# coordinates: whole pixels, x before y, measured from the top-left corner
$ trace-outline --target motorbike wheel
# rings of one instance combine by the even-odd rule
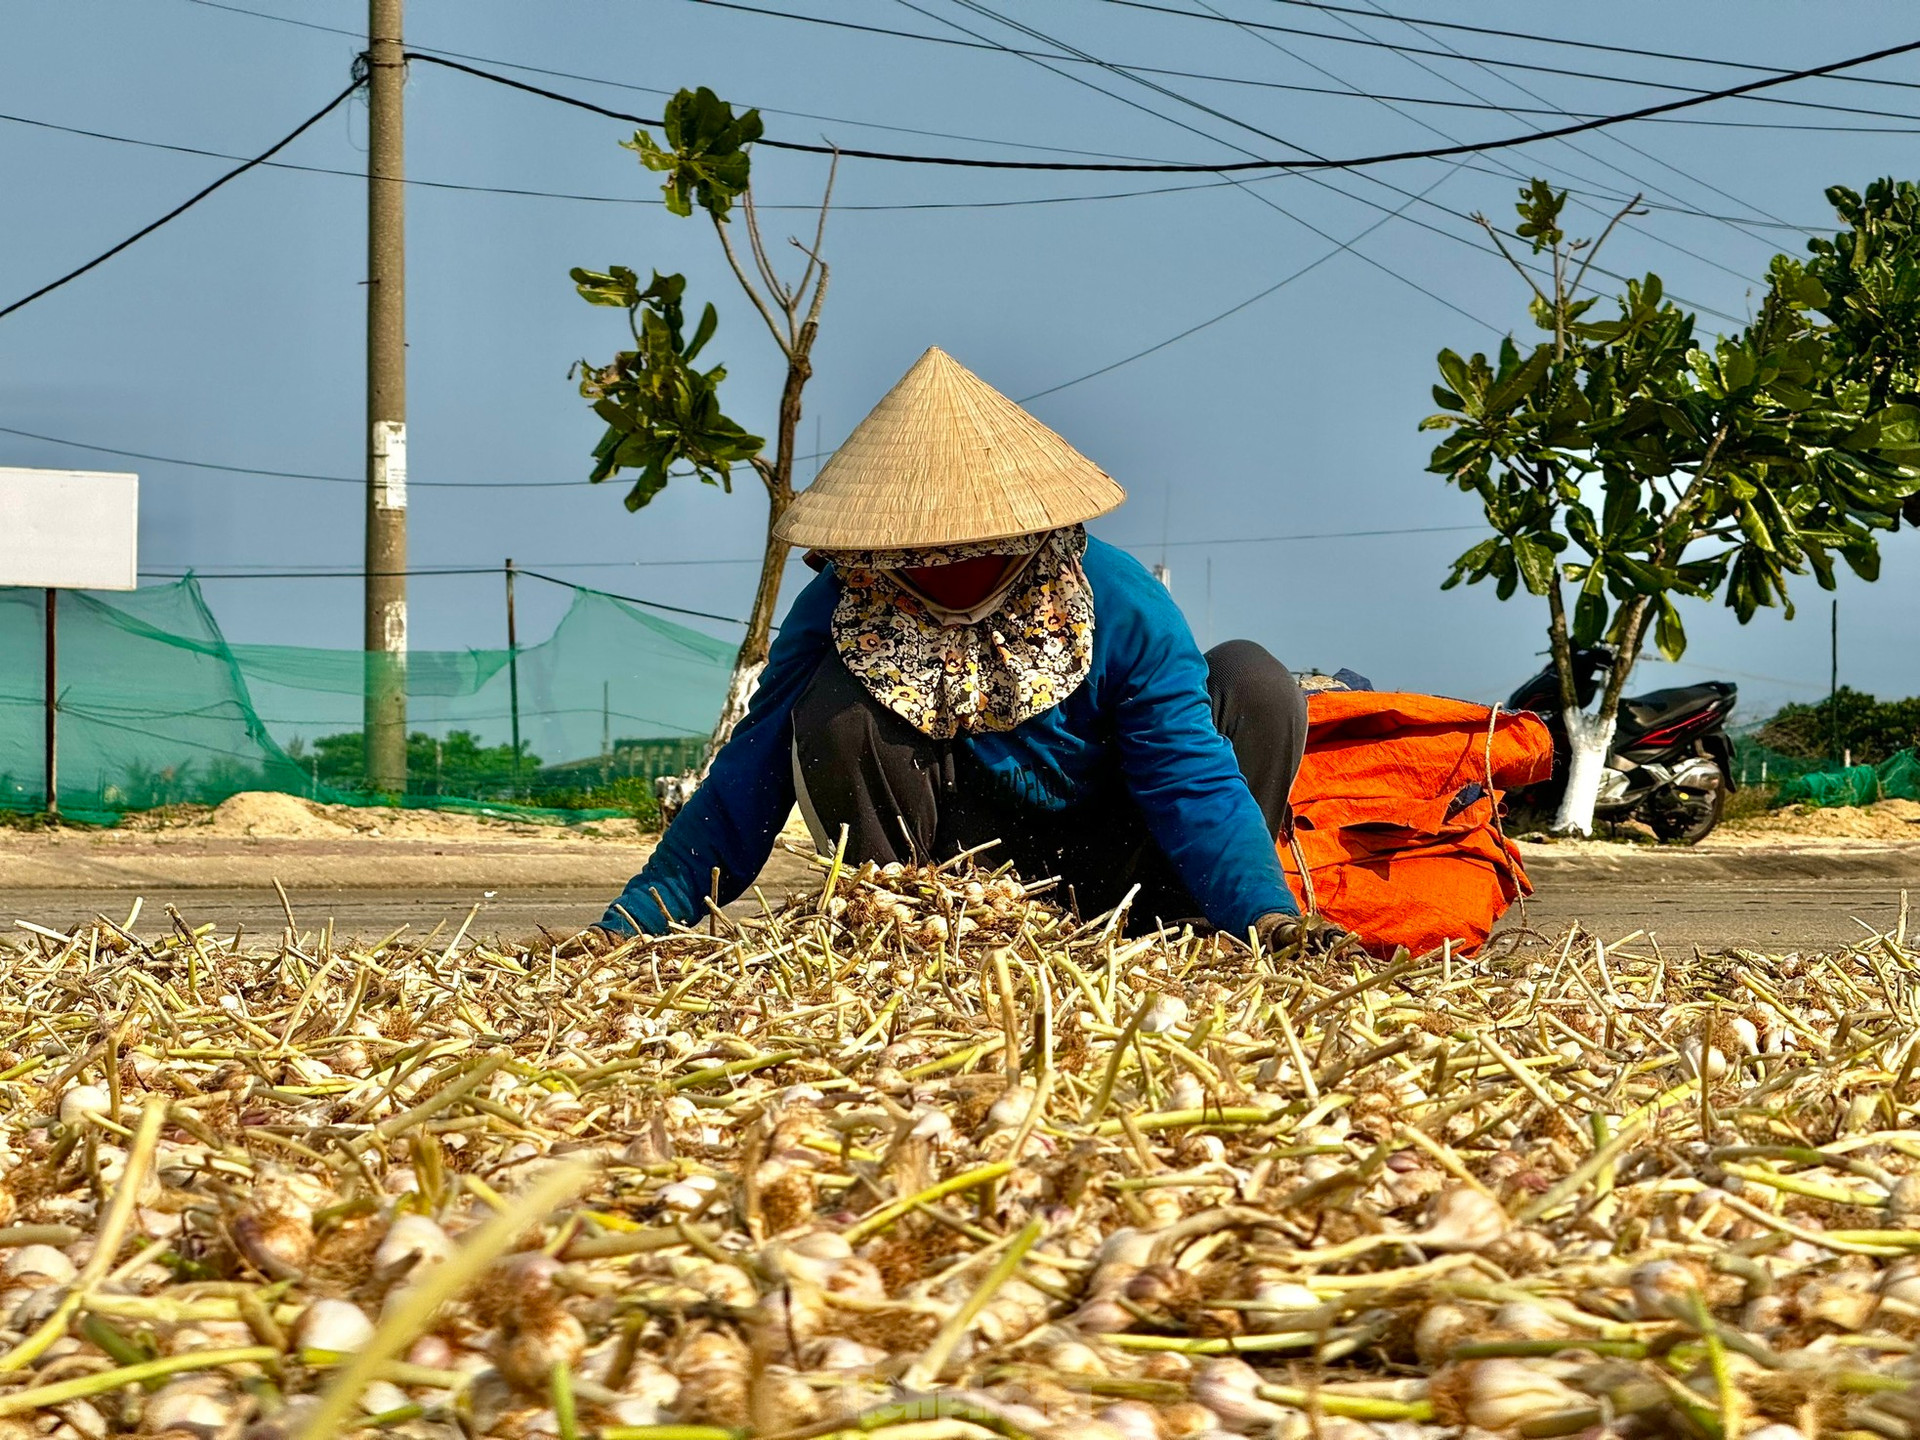
[[[1681,789],[1672,788],[1650,798],[1647,804],[1647,822],[1662,842],[1690,845],[1699,843],[1717,826],[1723,813],[1727,793],[1723,777],[1716,772],[1710,781],[1696,788]]]

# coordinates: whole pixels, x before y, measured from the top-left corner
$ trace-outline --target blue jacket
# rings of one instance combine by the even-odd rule
[[[1057,811],[1091,796],[1110,753],[1155,838],[1214,926],[1241,935],[1262,914],[1297,911],[1268,831],[1226,740],[1214,726],[1206,687],[1207,665],[1172,597],[1136,559],[1097,539],[1090,539],[1083,563],[1095,600],[1094,650],[1089,676],[1063,703],[1008,732],[972,736],[960,742],[1023,803]],[[719,867],[722,904],[743,893],[766,862],[796,800],[791,769],[792,709],[821,661],[833,653],[829,625],[841,588],[830,567],[807,585],[790,608],[749,709],[702,785],[666,833],[645,869],[632,880],[601,923],[620,934],[633,932],[621,911],[654,934],[667,929],[656,894],[676,920],[688,923],[703,912],[713,869]]]

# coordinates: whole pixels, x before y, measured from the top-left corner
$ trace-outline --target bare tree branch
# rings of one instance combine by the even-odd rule
[[[808,271],[813,271],[817,266],[818,274],[807,316],[801,327],[801,333],[805,335],[816,326],[830,279],[830,269],[826,261],[815,252],[807,250],[796,239],[789,242],[809,256]],[[810,338],[804,348],[810,350]]]
[[[801,277],[794,293],[797,298],[803,298],[811,281],[823,242],[824,230],[836,177],[839,156],[836,150],[830,163],[829,175],[824,189],[812,248],[805,251],[809,257],[809,262]],[[811,312],[817,315],[820,306],[816,296]]]
[[[1482,214],[1475,212],[1469,218],[1482,227],[1491,237],[1499,252],[1521,277],[1535,296],[1544,304],[1550,304],[1546,295],[1539,287],[1528,270],[1516,260],[1506,247],[1501,232]]]
[[[742,196],[750,248],[762,280],[777,307],[784,312],[789,322],[789,341],[792,341],[791,324],[793,298],[781,281],[765,250],[763,237],[758,220],[758,213],[749,188]]]
[[[763,319],[784,355],[791,355],[790,340],[783,335],[771,311],[756,287],[752,284],[741,265],[731,244],[725,224],[716,218],[714,226],[726,258],[739,283]]]
[[[1643,197],[1638,193],[1613,216],[1601,234],[1591,245],[1574,279],[1572,289],[1576,294],[1583,284],[1585,275],[1602,247],[1618,224],[1629,215],[1646,213],[1638,208]]]

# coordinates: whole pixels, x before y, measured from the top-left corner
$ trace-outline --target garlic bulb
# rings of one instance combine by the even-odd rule
[[[359,1398],[358,1405],[364,1415],[378,1415],[399,1409],[410,1403],[407,1395],[400,1387],[389,1381],[375,1380],[366,1385]]]
[[[1190,1013],[1187,1003],[1176,996],[1162,993],[1153,1000],[1142,1017],[1138,1028],[1142,1033],[1151,1035],[1171,1032],[1186,1022]]]
[[[889,1358],[889,1352],[841,1336],[830,1336],[819,1341],[809,1349],[807,1357],[810,1368],[818,1371],[852,1373],[872,1372],[876,1367]]]
[[[1568,1328],[1540,1305],[1522,1301],[1515,1301],[1500,1306],[1494,1313],[1492,1320],[1494,1325],[1518,1338],[1533,1340],[1557,1339],[1566,1335]]]
[[[299,1188],[281,1179],[269,1178],[257,1183],[244,1210],[229,1226],[236,1246],[244,1258],[263,1274],[276,1281],[297,1277],[310,1261],[315,1242],[312,1208]]]
[[[1427,1306],[1415,1325],[1414,1344],[1416,1355],[1422,1365],[1435,1369],[1445,1363],[1454,1347],[1467,1342],[1472,1336],[1485,1328],[1485,1322],[1467,1309],[1446,1301],[1440,1301]]]
[[[685,1422],[737,1427],[748,1422],[751,1359],[747,1346],[734,1335],[721,1331],[709,1331],[693,1336],[673,1359],[670,1369],[681,1385],[673,1407],[677,1418]]]
[[[1173,1079],[1168,1086],[1167,1102],[1169,1107],[1176,1110],[1192,1110],[1204,1108],[1207,1100],[1206,1091],[1197,1078],[1190,1073],[1182,1072]]]
[[[1704,1053],[1704,1073],[1709,1081],[1717,1080],[1725,1076],[1730,1068],[1728,1058],[1718,1046],[1708,1046]],[[1697,1075],[1703,1072],[1702,1042],[1696,1038],[1682,1044],[1680,1051],[1690,1074]]]
[[[1920,1170],[1901,1176],[1889,1192],[1886,1206],[1890,1219],[1904,1223],[1920,1218]]]
[[[78,1269],[63,1251],[47,1244],[30,1244],[7,1251],[3,1269],[7,1275],[29,1285],[67,1284],[75,1278]]]
[[[503,1378],[517,1389],[536,1395],[545,1395],[554,1369],[561,1364],[573,1369],[586,1349],[587,1335],[581,1323],[555,1299],[532,1303],[514,1314],[512,1321],[498,1329],[487,1353]]]
[[[1879,1293],[1887,1300],[1920,1309],[1920,1260],[1904,1259],[1895,1262],[1882,1273],[1878,1282]]]
[[[1064,1338],[1039,1350],[1048,1368],[1057,1374],[1096,1378],[1108,1376],[1113,1372],[1105,1357],[1092,1346],[1078,1339]]]
[[[1672,1318],[1672,1306],[1684,1302],[1690,1292],[1698,1289],[1700,1276],[1691,1268],[1681,1262],[1657,1259],[1635,1267],[1628,1277],[1637,1316],[1644,1320]]]
[[[1592,1402],[1558,1380],[1520,1360],[1499,1358],[1478,1361],[1472,1366],[1465,1418],[1476,1427],[1491,1431],[1506,1431],[1536,1417],[1586,1407]]]
[[[1449,1251],[1476,1251],[1484,1249],[1507,1233],[1511,1223],[1504,1209],[1491,1197],[1467,1185],[1454,1185],[1441,1190],[1430,1203],[1427,1227],[1408,1237],[1427,1248]]]
[[[1311,1316],[1319,1314],[1323,1302],[1312,1290],[1296,1282],[1268,1280],[1257,1283],[1253,1288],[1251,1299],[1272,1309],[1247,1311],[1244,1317],[1247,1328],[1257,1333],[1274,1333],[1299,1328],[1303,1315]]]
[[[663,1187],[657,1194],[658,1201],[669,1210],[691,1214],[705,1208],[717,1191],[719,1183],[713,1176],[697,1174]]]
[[[1161,1440],[1162,1432],[1153,1408],[1138,1401],[1128,1401],[1108,1406],[1099,1411],[1096,1418],[1110,1427],[1127,1440]]]
[[[1853,1332],[1863,1329],[1878,1307],[1876,1295],[1862,1289],[1833,1282],[1816,1280],[1801,1287],[1793,1296],[1803,1320],[1824,1322],[1846,1331]]]
[[[76,1127],[92,1116],[104,1116],[110,1112],[111,1096],[105,1087],[88,1084],[72,1086],[61,1097],[58,1109],[58,1117],[63,1126]]]
[[[1244,1361],[1231,1357],[1209,1359],[1198,1368],[1191,1385],[1192,1400],[1213,1413],[1226,1429],[1249,1431],[1271,1426],[1296,1416],[1298,1412],[1260,1398],[1256,1391],[1263,1382],[1257,1372]]]
[[[403,1210],[394,1216],[373,1255],[373,1269],[376,1277],[387,1282],[416,1277],[427,1269],[444,1262],[454,1251],[453,1242],[439,1223],[427,1216]]]
[[[1035,1090],[1030,1086],[1023,1084],[1008,1089],[990,1108],[987,1115],[987,1127],[992,1130],[1015,1130],[1025,1123],[1037,1098]]]
[[[147,1398],[141,1411],[141,1430],[148,1435],[169,1434],[203,1440],[214,1440],[234,1422],[238,1408],[236,1399],[224,1380],[213,1376],[197,1375],[175,1380]]]
[[[348,1301],[332,1298],[321,1298],[312,1302],[295,1321],[291,1337],[298,1348],[345,1354],[354,1351],[366,1343],[374,1333],[374,1325],[360,1308]]]

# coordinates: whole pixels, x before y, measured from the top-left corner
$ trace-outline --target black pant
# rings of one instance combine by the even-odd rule
[[[1200,908],[1150,833],[1115,764],[1095,788],[1097,797],[1055,812],[1023,803],[1004,789],[962,742],[931,740],[877,701],[834,654],[827,656],[795,706],[793,760],[803,809],[817,836],[834,842],[845,825],[849,860],[883,863],[937,860],[997,839],[986,860],[1011,861],[1025,879],[1059,876],[1063,901],[1070,899],[1087,915],[1113,907],[1137,884],[1141,887],[1130,913],[1139,924],[1200,918]],[[1261,646],[1245,640],[1225,642],[1207,653],[1208,691],[1215,725],[1228,740],[1271,835],[1278,837],[1290,825],[1289,792],[1303,753],[1307,730],[1306,697],[1287,669]]]

